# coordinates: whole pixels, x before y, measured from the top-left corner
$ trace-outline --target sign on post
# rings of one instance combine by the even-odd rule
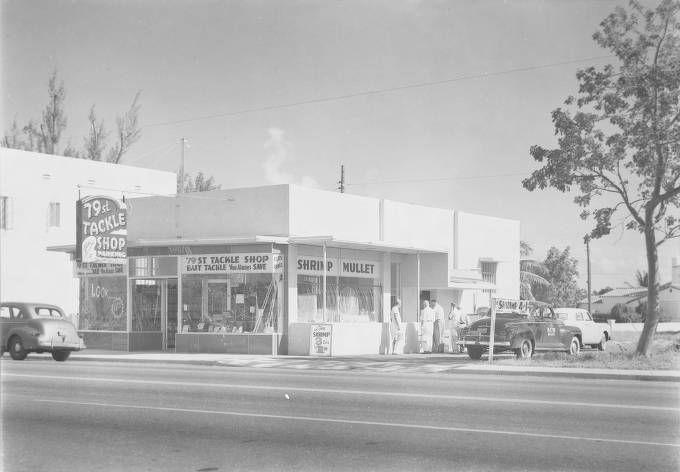
[[[89,196],[76,201],[76,261],[84,263],[95,263],[124,264],[127,257],[127,208],[125,202],[102,196]]]
[[[330,357],[332,353],[332,324],[324,323],[319,323],[317,324],[312,324],[310,334],[310,356],[326,356]]]

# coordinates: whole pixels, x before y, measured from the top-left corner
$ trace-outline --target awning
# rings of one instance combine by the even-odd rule
[[[449,281],[448,288],[460,290],[495,290],[496,288],[495,284],[483,281]]]
[[[323,236],[295,237],[291,236],[288,240],[289,243],[295,244],[316,245],[321,246],[324,242],[327,248],[353,249],[362,250],[368,250],[390,252],[397,252],[407,254],[448,254],[448,249],[429,248],[419,247],[408,243],[377,241],[352,241],[337,239],[332,236]]]

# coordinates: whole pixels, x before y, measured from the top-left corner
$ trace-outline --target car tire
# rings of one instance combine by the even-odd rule
[[[606,348],[607,338],[606,334],[603,333],[602,336],[600,343],[596,346],[599,351],[605,351]]]
[[[27,357],[27,353],[24,348],[23,343],[19,335],[15,335],[10,338],[8,345],[8,348],[10,355],[13,360],[23,360]]]
[[[519,348],[515,349],[515,354],[518,359],[528,359],[532,357],[533,353],[533,346],[531,340],[527,339],[523,339],[521,343]]]
[[[71,353],[71,351],[52,351],[52,356],[55,361],[62,362],[66,361],[69,357]]]
[[[569,354],[574,356],[578,356],[580,352],[580,343],[579,339],[575,336],[573,336],[569,346]]]
[[[481,347],[471,346],[467,346],[467,350],[468,354],[471,359],[478,360],[481,358],[483,351]]]

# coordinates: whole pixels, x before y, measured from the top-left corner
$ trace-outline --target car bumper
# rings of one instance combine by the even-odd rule
[[[39,339],[37,344],[37,348],[39,349],[48,351],[53,350],[65,350],[76,351],[81,350],[86,348],[85,343],[80,339],[76,341],[74,340],[64,340],[60,338],[48,338],[46,339]]]
[[[466,340],[457,341],[457,345],[472,346],[478,345],[483,346],[490,346],[490,341]],[[510,342],[500,341],[502,342],[493,342],[493,346],[508,347],[512,346]]]

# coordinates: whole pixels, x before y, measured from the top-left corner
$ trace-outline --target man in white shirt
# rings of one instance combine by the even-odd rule
[[[422,300],[422,308],[420,314],[420,351],[426,353],[432,353],[432,348],[434,325],[434,313],[427,300]]]
[[[433,346],[432,349],[433,352],[443,352],[443,347],[442,341],[444,337],[444,311],[440,304],[438,304],[437,300],[433,299],[430,302],[430,306],[434,312]]]

